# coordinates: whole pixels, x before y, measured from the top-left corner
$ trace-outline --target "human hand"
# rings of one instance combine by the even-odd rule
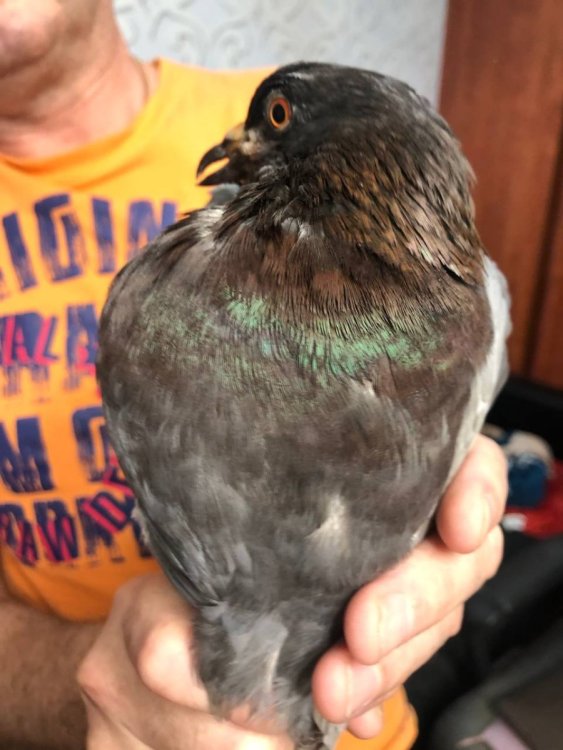
[[[80,667],[78,677],[88,715],[88,750],[95,750],[278,750],[289,750],[294,746],[286,736],[278,734],[261,734],[229,721],[220,721],[211,714],[206,693],[196,674],[192,651],[191,610],[162,574],[154,574],[134,579],[121,588],[116,595],[110,615],[99,636]]]
[[[467,457],[447,490],[437,513],[437,534],[424,540],[406,559],[378,579],[359,590],[352,599],[345,613],[343,643],[332,648],[320,659],[313,676],[313,695],[319,711],[330,721],[348,724],[348,729],[359,738],[370,738],[381,730],[382,713],[379,704],[435,653],[460,628],[464,604],[498,568],[502,557],[503,539],[499,526],[508,493],[506,462],[502,451],[492,440],[480,435],[476,439]]]

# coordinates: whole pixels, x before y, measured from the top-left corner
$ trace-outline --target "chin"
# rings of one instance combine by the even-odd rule
[[[68,25],[72,4],[82,5],[75,0],[60,2],[56,0],[3,0],[0,4],[0,78],[8,74],[13,74],[40,60],[50,52]]]

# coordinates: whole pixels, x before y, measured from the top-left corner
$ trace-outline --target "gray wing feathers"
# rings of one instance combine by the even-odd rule
[[[490,309],[493,334],[493,339],[486,359],[474,380],[459,433],[453,462],[449,478],[455,474],[467,452],[475,435],[481,430],[490,407],[507,379],[508,367],[506,340],[511,331],[510,310],[510,298],[506,281],[496,264],[486,256],[484,262],[485,288]]]

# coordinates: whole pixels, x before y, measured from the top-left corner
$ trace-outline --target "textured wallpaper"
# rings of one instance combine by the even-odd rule
[[[166,56],[182,61],[218,68],[245,67],[283,63],[299,59],[339,62],[378,70],[405,80],[435,103],[437,97],[447,0],[114,0],[121,26],[132,49],[142,58]]]

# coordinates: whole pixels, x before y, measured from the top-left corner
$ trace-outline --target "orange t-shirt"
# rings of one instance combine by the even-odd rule
[[[0,159],[0,480],[0,552],[4,577],[12,594],[34,606],[68,619],[86,621],[106,617],[115,591],[129,578],[155,569],[156,565],[143,541],[133,512],[134,500],[111,456],[95,376],[98,318],[114,273],[178,214],[206,204],[210,193],[194,184],[198,158],[212,145],[220,141],[228,129],[245,118],[249,100],[264,72],[214,72],[160,61],[158,90],[126,131],[59,156],[38,160]],[[403,697],[395,701],[398,725],[410,716]],[[407,748],[410,744],[362,744],[370,748]]]

